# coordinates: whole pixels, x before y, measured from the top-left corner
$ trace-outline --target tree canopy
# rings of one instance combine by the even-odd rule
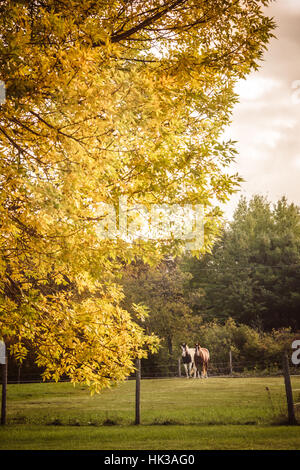
[[[203,204],[207,219],[203,252],[211,246],[218,227],[216,202],[225,202],[241,179],[225,172],[235,155],[234,143],[219,141],[237,98],[234,92],[235,81],[257,68],[271,36],[275,23],[263,13],[268,0],[153,0],[145,1],[49,0],[5,1],[0,4],[0,78],[6,86],[6,101],[1,106],[0,129],[0,258],[1,334],[19,359],[25,358],[28,341],[36,347],[38,363],[45,368],[45,376],[58,378],[65,372],[76,382],[87,382],[95,392],[115,380],[121,380],[133,370],[133,358],[156,348],[157,340],[144,332],[120,306],[123,294],[114,280],[121,266],[139,256],[145,261],[158,259],[170,247],[163,244],[144,242],[129,243],[119,238],[99,240],[97,226],[104,216],[98,213],[100,204],[118,204],[120,196],[126,196],[129,203],[158,203]]]
[[[242,197],[235,212],[233,220],[226,228],[210,254],[205,255],[200,261],[188,260],[189,271],[193,274],[192,287],[203,290],[196,310],[202,312],[204,318],[218,318],[223,320],[231,316],[237,321],[265,331],[285,327],[291,327],[295,332],[300,326],[299,320],[300,298],[299,292],[300,284],[300,210],[293,203],[289,204],[285,197],[279,200],[273,207],[266,198],[256,195],[249,201]]]

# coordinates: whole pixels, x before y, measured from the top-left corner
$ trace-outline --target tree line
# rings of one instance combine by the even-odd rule
[[[282,350],[291,345],[291,340],[300,328],[300,209],[284,197],[272,205],[264,196],[255,195],[248,201],[242,196],[233,215],[233,220],[224,224],[223,228],[210,253],[197,258],[188,254],[175,258],[165,258],[159,266],[152,268],[139,261],[125,268],[122,283],[124,290],[126,308],[130,309],[130,303],[145,304],[149,310],[149,316],[145,318],[143,324],[146,331],[155,333],[163,339],[163,352],[161,352],[161,362],[175,359],[179,354],[179,342],[187,342],[192,346],[195,341],[210,349],[215,362],[228,360],[228,351],[231,349],[237,361],[279,361]]]

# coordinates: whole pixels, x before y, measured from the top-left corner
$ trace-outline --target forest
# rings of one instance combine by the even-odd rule
[[[215,244],[210,252],[198,258],[187,253],[179,258],[166,258],[159,266],[152,268],[139,261],[125,268],[122,280],[125,296],[126,308],[130,309],[130,304],[145,304],[150,311],[143,323],[147,333],[153,332],[163,339],[162,344],[161,361],[174,361],[179,354],[179,343],[186,342],[192,346],[196,341],[210,350],[214,362],[227,361],[229,349],[237,361],[266,363],[279,362],[283,348],[290,348],[292,340],[300,329],[300,209],[283,197],[275,204],[271,204],[264,196],[254,195],[249,201],[241,197],[231,222],[225,223]]]

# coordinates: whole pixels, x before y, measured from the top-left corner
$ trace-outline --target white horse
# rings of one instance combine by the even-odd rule
[[[195,349],[193,348],[189,348],[186,343],[182,343],[180,346],[182,351],[182,360],[185,370],[187,379],[191,377],[192,367],[194,367],[194,361]]]

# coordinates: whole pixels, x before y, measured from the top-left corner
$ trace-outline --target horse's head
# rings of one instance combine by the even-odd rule
[[[195,343],[195,353],[198,353],[201,348],[200,344],[199,343]]]
[[[188,352],[188,347],[186,343],[181,343],[180,346],[182,351],[182,355],[185,356]]]

